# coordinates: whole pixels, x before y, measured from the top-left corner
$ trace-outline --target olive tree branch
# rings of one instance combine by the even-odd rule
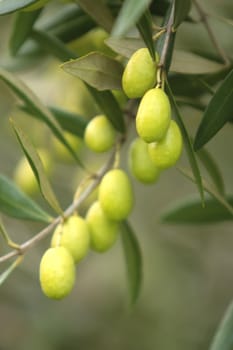
[[[224,50],[220,45],[210,25],[209,24],[207,11],[206,13],[204,10],[197,0],[193,0],[195,6],[200,16],[200,18],[203,23],[214,46],[216,50],[220,56],[225,65],[229,65],[230,63],[230,61],[226,54]]]
[[[75,199],[73,203],[65,210],[63,214],[55,218],[50,224],[40,231],[34,236],[20,245],[15,249],[8,253],[0,257],[0,263],[9,260],[9,259],[18,255],[22,255],[33,246],[48,235],[64,218],[64,217],[68,217],[73,214],[82,203],[92,192],[98,185],[105,174],[112,166],[114,162],[116,154],[117,147],[116,147],[107,161],[101,169],[94,175],[93,180],[89,186],[83,191],[77,199]]]

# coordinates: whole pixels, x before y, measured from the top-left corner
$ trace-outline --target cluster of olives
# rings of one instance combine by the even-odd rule
[[[128,175],[121,168],[114,167],[105,173],[100,182],[98,192],[98,199],[91,204],[87,211],[85,219],[75,213],[56,226],[51,242],[51,246],[43,255],[40,266],[40,283],[43,291],[49,298],[60,299],[67,295],[72,290],[75,280],[75,265],[86,256],[90,248],[97,252],[105,252],[116,242],[120,222],[128,217],[132,209],[134,200],[132,187]],[[129,98],[141,98],[136,117],[136,128],[139,136],[131,144],[129,154],[129,163],[132,174],[140,181],[144,183],[154,183],[158,178],[161,171],[174,165],[179,158],[182,150],[182,137],[178,126],[175,121],[171,119],[171,109],[169,99],[160,85],[156,85],[157,59],[153,61],[147,48],[143,48],[135,52],[128,62],[124,71],[122,79],[123,90]],[[111,149],[117,141],[117,135],[115,129],[105,115],[98,115],[92,118],[85,129],[84,140],[88,148],[94,152],[99,153],[105,152]]]
[[[139,137],[134,140],[130,148],[129,159],[129,163],[132,174],[140,181],[144,183],[154,183],[158,178],[161,171],[174,165],[180,157],[182,150],[182,138],[180,130],[175,121],[171,119],[171,109],[169,100],[165,92],[160,86],[156,86],[157,64],[157,55],[154,62],[147,48],[143,48],[136,51],[129,60],[123,73],[122,82],[123,89],[126,95],[130,98],[141,98],[136,117],[136,127]]]
[[[51,242],[51,247],[43,255],[40,266],[40,279],[41,287],[45,295],[54,299],[60,299],[68,295],[74,286],[75,278],[75,265],[86,256],[90,248],[97,252],[104,252],[114,245],[117,238],[119,225],[121,221],[128,217],[132,209],[134,200],[132,187],[129,179],[126,173],[122,170],[118,168],[113,168],[106,173],[101,180],[98,191],[98,199],[92,204],[88,210],[85,219],[78,215],[73,215],[57,226],[53,234]],[[92,119],[87,126],[85,133],[85,142],[90,149],[96,152],[104,152],[110,149],[114,145],[116,134],[110,123],[105,116],[101,115]]]

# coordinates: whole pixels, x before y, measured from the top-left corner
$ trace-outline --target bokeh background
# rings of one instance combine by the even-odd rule
[[[50,236],[28,252],[23,263],[0,288],[0,348],[4,350],[56,350],[74,349],[91,350],[119,349],[136,350],[207,350],[217,326],[233,296],[233,228],[230,222],[208,225],[169,225],[161,222],[160,214],[175,201],[197,193],[197,188],[174,168],[164,173],[157,184],[150,186],[144,186],[132,179],[135,193],[136,203],[130,221],[135,231],[142,250],[143,262],[143,284],[140,296],[134,308],[129,308],[129,301],[124,258],[120,236],[116,245],[108,252],[104,254],[90,253],[77,269],[77,279],[75,287],[70,296],[60,302],[47,299],[41,292],[38,279],[38,270],[41,257],[50,242]],[[15,167],[22,154],[9,122],[10,115],[17,118],[38,147],[45,146],[50,150],[53,161],[53,172],[50,180],[64,208],[71,202],[75,187],[83,176],[83,172],[69,160],[60,159],[54,152],[52,135],[44,126],[16,109],[16,101],[8,89],[1,82],[0,87],[0,172],[13,179]],[[82,84],[62,71],[57,60],[51,57],[45,60],[40,59],[32,66],[27,65],[17,73],[46,104],[55,104],[90,117],[96,114],[96,106],[84,90]],[[233,193],[232,147],[233,149],[232,125],[226,125],[206,147],[217,161],[223,175],[227,193]],[[186,49],[190,47],[209,51],[213,49],[201,24],[186,24],[181,25],[177,38],[177,46]],[[43,226],[30,222],[23,222],[3,216],[4,223],[13,239],[20,243],[33,236]],[[1,38],[0,49],[0,65],[13,69],[14,60],[9,55],[8,44],[13,15],[0,17]],[[232,27],[218,19],[212,17],[210,22],[221,44],[232,58],[233,48]],[[233,11],[233,1],[207,0],[202,3],[210,13],[232,19]],[[182,107],[181,111],[190,133],[194,135],[201,117],[201,112],[189,107]],[[97,168],[105,160],[103,156],[94,157],[84,148],[78,151],[88,163]],[[127,170],[127,151],[130,140],[136,135],[133,129],[122,153],[122,166]],[[63,6],[55,1],[46,10],[49,16],[57,6]],[[33,198],[47,209],[46,205],[40,195],[36,194]],[[0,238],[0,255],[7,251],[4,241]],[[179,165],[189,166],[184,153]],[[1,272],[8,264],[2,264]],[[84,214],[88,203],[82,209]]]

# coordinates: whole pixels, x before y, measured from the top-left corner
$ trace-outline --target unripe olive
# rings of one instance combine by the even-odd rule
[[[72,289],[74,285],[75,279],[75,266],[74,261],[71,255],[67,249],[63,247],[57,247],[53,248],[49,248],[44,254],[41,260],[40,265],[40,282],[42,290],[47,297],[55,299],[60,299],[68,295]]]
[[[171,120],[170,125],[168,129],[166,134],[162,140],[158,142],[150,143],[148,146],[148,151],[152,161],[157,167],[161,169],[165,169],[170,167],[174,165],[178,160],[181,154],[182,150],[182,136],[179,127],[175,121]]]
[[[146,92],[154,86],[156,82],[156,73],[157,69],[156,66],[156,62],[152,58],[147,48],[141,48],[134,53],[129,60],[125,68],[122,78],[122,86],[125,93],[129,98],[135,98],[143,96]]]
[[[90,233],[91,241],[91,245],[92,249],[98,252],[104,252],[110,248],[115,242],[117,238],[118,228],[118,223],[108,218],[100,205],[99,201],[95,201],[89,209],[86,218]]]
[[[113,145],[115,141],[116,133],[114,128],[108,119],[103,115],[98,115],[89,122],[85,130],[84,139],[86,144],[92,151],[100,153],[103,152],[108,151]]]
[[[17,165],[16,166],[14,173],[14,179],[17,185],[26,193],[31,195],[36,193],[38,191],[39,187],[34,174],[32,170],[26,157],[24,155],[19,161]],[[49,153],[44,149],[39,149],[38,152],[39,155],[45,170],[46,174],[49,175],[51,174],[52,166],[51,159]]]
[[[166,94],[161,88],[155,88],[148,91],[143,97],[141,101],[137,112],[136,121],[136,125],[137,131],[140,137],[146,142],[152,142],[161,140],[164,136],[167,130],[170,123],[171,115],[171,109],[169,100]]]
[[[152,161],[149,155],[148,150],[148,144],[140,138],[136,138],[132,143],[130,147],[129,158],[129,165],[131,172],[135,177],[138,180],[143,183],[148,184],[153,183],[158,179],[160,172],[158,168]]]
[[[103,209],[106,214],[110,219],[115,220],[122,220],[126,218],[130,213],[133,207],[134,198],[133,197],[133,191],[131,183],[127,175],[123,170],[119,169],[114,169],[106,173],[101,182],[99,188],[98,198]]]
[[[87,223],[83,218],[77,215],[73,215],[68,218],[63,224],[59,224],[55,230],[52,239],[51,243],[51,247],[61,246],[66,248],[70,253],[73,257],[73,258],[76,263],[85,257],[88,251],[90,243],[90,236]]]

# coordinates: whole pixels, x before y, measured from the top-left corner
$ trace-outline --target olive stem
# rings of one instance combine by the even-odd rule
[[[158,66],[163,70],[165,65],[167,53],[169,48],[170,39],[171,35],[174,31],[173,29],[174,17],[175,2],[173,0],[170,16],[166,26],[166,30],[165,39]]]
[[[194,4],[200,16],[200,18],[203,23],[214,46],[216,50],[220,56],[222,60],[225,65],[229,65],[230,63],[230,61],[222,47],[220,45],[215,36],[214,32],[213,32],[211,27],[209,24],[208,19],[208,15],[204,10],[197,0],[193,0],[194,2]]]

